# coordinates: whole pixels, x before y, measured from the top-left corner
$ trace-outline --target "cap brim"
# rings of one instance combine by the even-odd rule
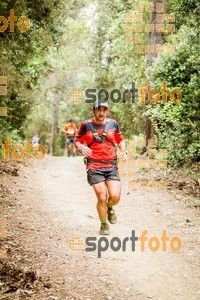
[[[107,102],[105,101],[98,100],[96,101],[95,102],[93,105],[94,108],[97,108],[101,106],[108,108],[109,107]]]

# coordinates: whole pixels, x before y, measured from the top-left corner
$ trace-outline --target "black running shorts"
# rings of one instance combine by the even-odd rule
[[[68,146],[73,144],[74,142],[75,137],[67,137],[66,142],[66,143]]]
[[[108,180],[115,181],[120,181],[118,169],[117,167],[111,167],[109,168],[105,168],[93,169],[89,169],[87,172],[87,179],[89,184],[91,185]]]

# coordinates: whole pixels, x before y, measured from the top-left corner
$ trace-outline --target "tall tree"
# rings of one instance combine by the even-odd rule
[[[150,24],[154,29],[155,30],[149,32],[148,35],[148,45],[154,49],[152,52],[150,51],[147,52],[146,66],[148,70],[152,65],[156,58],[157,58],[158,54],[157,50],[158,46],[162,46],[164,42],[164,36],[163,32],[157,29],[159,24],[157,21],[157,17],[159,10],[160,12],[161,17],[166,11],[165,5],[165,1],[163,0],[152,0],[152,4],[153,10],[150,14]],[[149,146],[150,146],[148,141],[154,139],[156,134],[154,127],[151,120],[150,119],[146,114],[144,118],[145,128],[145,144],[143,150],[142,148],[142,152],[146,151]],[[147,77],[147,82],[149,83],[150,76],[148,74]],[[160,10],[159,7],[159,3],[160,5]]]

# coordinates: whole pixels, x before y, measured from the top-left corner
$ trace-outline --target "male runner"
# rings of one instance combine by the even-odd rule
[[[77,130],[76,126],[73,120],[71,119],[70,119],[68,124],[65,124],[64,128],[63,129],[63,130],[66,134],[66,143],[68,155],[69,158],[70,156],[71,151],[74,157],[76,153],[76,149],[74,145],[74,141]]]
[[[125,142],[121,133],[118,125],[115,120],[106,118],[109,112],[108,103],[103,100],[98,100],[93,104],[92,110],[94,117],[90,120],[82,122],[78,134],[75,139],[75,145],[78,149],[86,158],[86,166],[88,183],[93,187],[97,197],[97,209],[101,223],[99,234],[104,235],[109,234],[109,226],[107,220],[112,224],[116,224],[117,220],[113,206],[119,202],[121,191],[120,179],[118,174],[116,150],[115,144],[117,144],[122,153],[122,159],[127,160],[127,153],[125,149]]]

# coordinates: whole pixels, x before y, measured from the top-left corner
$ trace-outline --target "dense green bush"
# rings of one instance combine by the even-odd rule
[[[170,55],[168,54],[162,56],[156,60],[154,65],[149,71],[151,74],[151,79],[158,87],[162,82],[166,82],[168,87],[171,88],[178,87],[181,91],[183,95],[181,102],[177,105],[170,102],[169,100],[167,104],[158,104],[152,107],[147,111],[147,115],[151,118],[157,131],[160,144],[168,150],[170,160],[174,165],[179,165],[189,159],[193,160],[197,160],[200,155],[200,123],[199,119],[200,97],[200,60],[199,56],[200,50],[199,41],[200,35],[200,31],[188,27],[184,25],[173,38],[172,42],[176,43],[176,49],[175,53]]]

